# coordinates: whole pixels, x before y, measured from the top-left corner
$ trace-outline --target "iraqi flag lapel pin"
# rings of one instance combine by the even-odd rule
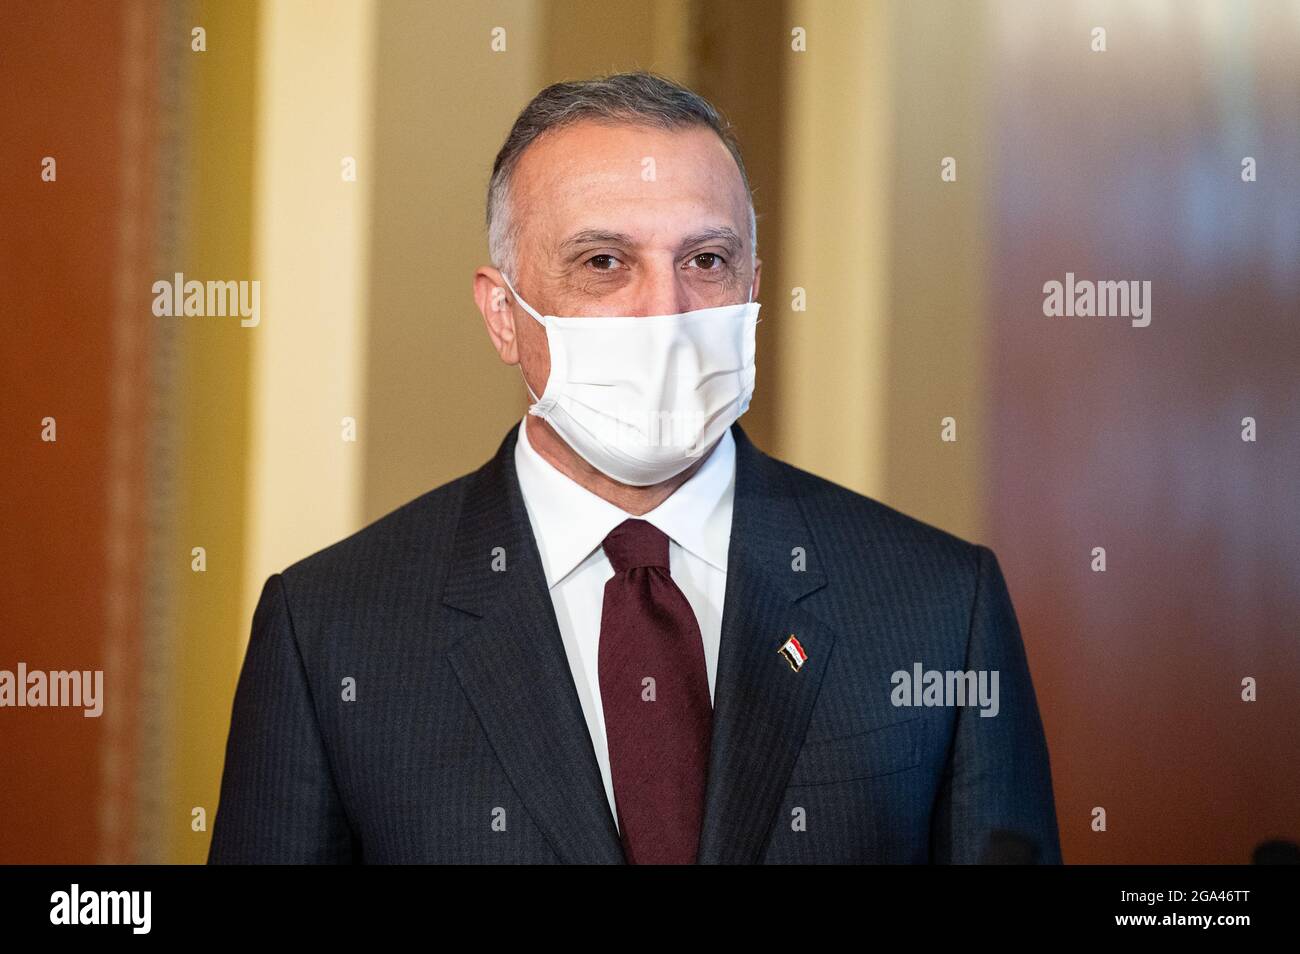
[[[807,659],[807,654],[795,636],[792,633],[779,650],[779,654],[783,656],[794,672],[798,672]]]

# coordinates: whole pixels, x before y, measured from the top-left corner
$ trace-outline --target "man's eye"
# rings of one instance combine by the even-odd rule
[[[715,253],[701,253],[693,257],[693,261],[699,263],[703,260],[706,260],[701,267],[705,270],[718,270],[725,262],[719,254]]]
[[[604,261],[609,263],[608,267],[601,264],[596,265],[597,270],[612,270],[616,261],[613,255],[607,254],[599,254],[588,260],[588,264],[597,263]]]

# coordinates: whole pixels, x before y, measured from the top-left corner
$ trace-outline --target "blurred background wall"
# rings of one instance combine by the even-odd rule
[[[834,2],[830,0],[490,1],[121,1],[0,6],[0,289],[4,448],[0,668],[104,669],[107,701],[98,720],[74,710],[0,710],[0,862],[203,861],[216,800],[233,691],[256,599],[265,577],[485,460],[526,408],[517,372],[496,360],[470,295],[472,269],[487,262],[483,198],[492,160],[519,109],[546,83],[635,67],[659,70],[708,95],[735,124],[755,190],[764,273],[758,387],[744,427],[766,450],[962,536],[995,547],[1017,607],[1051,748],[1063,848],[1067,862],[1244,862],[1266,837],[1300,838],[1300,240],[1300,2]],[[1043,316],[1043,284],[1078,278],[1152,281],[1152,322]],[[180,272],[188,279],[261,281],[260,319],[154,316],[152,283]],[[1240,701],[1244,677],[1258,679],[1258,702]],[[1244,417],[1257,420],[1258,440],[1241,440]],[[1256,181],[1242,181],[1243,158],[1256,160]]]

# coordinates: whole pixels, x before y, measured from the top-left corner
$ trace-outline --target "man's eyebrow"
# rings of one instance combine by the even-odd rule
[[[601,229],[583,229],[569,236],[560,246],[563,251],[581,245],[594,243],[601,244],[615,244],[627,246],[635,245],[634,240],[628,234]]]
[[[630,247],[637,245],[635,241],[629,234],[602,229],[583,229],[571,235],[561,243],[560,250],[569,250],[586,244],[612,244]],[[726,226],[706,227],[685,237],[680,244],[680,248],[711,242],[719,242],[738,252],[743,246],[741,239],[734,229]]]
[[[738,251],[743,247],[740,237],[732,228],[725,226],[719,226],[702,229],[684,238],[681,244],[683,248],[690,246],[712,242],[716,242],[726,245],[734,251]]]

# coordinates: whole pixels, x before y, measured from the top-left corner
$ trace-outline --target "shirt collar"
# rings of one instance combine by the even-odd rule
[[[554,587],[599,547],[609,532],[632,515],[586,489],[559,472],[530,445],[525,424],[521,420],[514,454],[516,470],[549,587]],[[729,428],[701,467],[659,506],[642,516],[688,552],[720,570],[726,571],[734,497],[735,441]]]

